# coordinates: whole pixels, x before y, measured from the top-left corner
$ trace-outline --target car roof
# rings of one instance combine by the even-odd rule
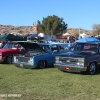
[[[100,42],[75,42],[78,43],[83,43],[94,44],[100,44]]]

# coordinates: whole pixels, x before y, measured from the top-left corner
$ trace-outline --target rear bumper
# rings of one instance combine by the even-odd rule
[[[78,66],[74,65],[70,65],[60,64],[54,64],[54,68],[55,67],[61,70],[66,71],[74,71],[72,72],[77,71],[81,71],[79,72],[83,71],[86,71],[87,69],[87,67],[83,66],[76,65]]]
[[[21,63],[13,63],[16,67],[27,68],[31,69],[32,68],[36,68],[36,66],[34,65]]]

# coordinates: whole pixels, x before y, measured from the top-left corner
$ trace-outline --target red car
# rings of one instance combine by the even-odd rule
[[[11,64],[13,59],[13,55],[18,54],[22,54],[23,52],[23,54],[27,52],[28,51],[24,49],[21,45],[16,42],[10,42],[6,43],[4,47],[0,49],[0,63],[6,62],[5,63]]]

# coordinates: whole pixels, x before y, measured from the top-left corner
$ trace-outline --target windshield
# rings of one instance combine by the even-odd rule
[[[16,43],[6,43],[4,47],[2,48],[18,48],[18,44]]]
[[[78,43],[74,45],[73,50],[75,52],[96,52],[94,53],[98,52],[98,45],[96,44],[83,43]]]
[[[20,49],[18,50],[22,49],[26,49],[17,43],[6,43],[4,47],[2,48],[7,49]]]
[[[42,47],[45,51],[49,52],[50,50],[50,46],[48,45],[40,45],[40,47]]]

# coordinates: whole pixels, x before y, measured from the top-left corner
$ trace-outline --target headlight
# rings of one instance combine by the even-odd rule
[[[33,64],[33,58],[30,58],[30,60],[28,60],[28,63]]]
[[[79,57],[78,62],[83,62],[84,64],[84,58],[80,58]]]
[[[78,65],[84,66],[84,58],[79,58],[77,64]]]
[[[16,56],[14,56],[13,59],[14,62],[16,62]]]
[[[84,65],[84,63],[79,63],[78,61],[77,65],[85,66]]]
[[[59,57],[57,55],[55,58],[55,63],[59,63]]]

